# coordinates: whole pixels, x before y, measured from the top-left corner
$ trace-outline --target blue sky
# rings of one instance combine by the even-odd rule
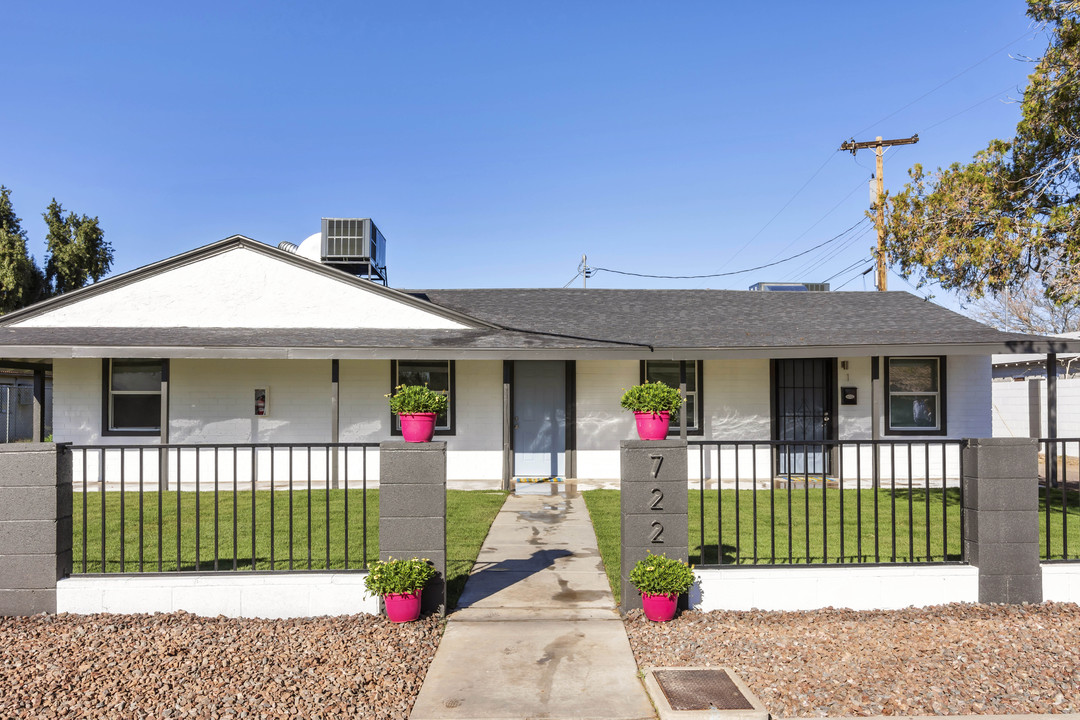
[[[836,152],[843,140],[921,136],[921,142],[886,153],[885,185],[897,190],[913,162],[935,167],[967,159],[993,137],[1009,137],[1019,117],[1018,97],[1032,66],[1016,57],[1040,55],[1047,38],[1028,22],[1021,0],[942,0],[901,3],[499,2],[142,3],[6,2],[0,55],[5,99],[0,109],[0,183],[8,186],[37,258],[44,254],[42,211],[53,196],[73,211],[97,216],[115,250],[114,272],[124,271],[239,233],[273,245],[318,232],[320,217],[373,217],[388,239],[389,275],[392,287],[561,287],[574,277],[583,252],[592,266],[668,276],[734,271],[800,254],[858,224],[868,206],[873,154]],[[831,280],[834,288],[873,289],[872,275],[861,276],[875,236],[865,222],[843,238],[770,269],[706,280],[654,280],[597,272],[590,287],[743,288],[758,280]],[[889,289],[912,289],[892,273]]]

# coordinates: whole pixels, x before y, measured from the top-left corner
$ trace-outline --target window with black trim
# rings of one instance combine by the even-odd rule
[[[885,394],[886,432],[895,435],[933,435],[946,433],[945,402],[945,357],[885,357]]]
[[[391,392],[400,385],[427,385],[431,390],[448,392],[448,403],[447,410],[436,418],[435,435],[453,435],[455,431],[455,361],[404,360],[392,361],[391,384]],[[401,435],[400,420],[397,415],[392,415],[391,435]]]
[[[686,361],[686,402],[684,406],[687,413],[687,434],[699,435],[703,433],[703,413],[701,393],[701,385],[702,361]],[[641,382],[660,382],[677,389],[680,385],[680,361],[671,361],[647,360],[641,362]],[[679,435],[680,411],[675,411],[671,416],[669,435]]]
[[[159,433],[161,428],[162,384],[164,361],[159,359],[106,359],[103,364],[103,431],[108,434],[153,435]]]

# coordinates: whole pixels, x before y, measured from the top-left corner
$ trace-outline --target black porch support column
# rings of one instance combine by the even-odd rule
[[[43,442],[46,435],[45,428],[45,373],[44,368],[36,367],[33,371],[33,383],[32,442],[37,443]]]

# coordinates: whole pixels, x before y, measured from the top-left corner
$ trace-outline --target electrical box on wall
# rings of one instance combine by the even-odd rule
[[[265,388],[256,388],[254,391],[254,415],[257,417],[269,415],[270,406],[269,401],[269,387]]]
[[[841,387],[841,405],[857,405],[858,399],[857,397],[858,391],[856,387]]]

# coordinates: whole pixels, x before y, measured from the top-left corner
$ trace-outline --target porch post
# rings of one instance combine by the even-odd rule
[[[503,360],[503,369],[502,415],[503,423],[502,441],[503,453],[502,490],[512,490],[512,456],[513,446],[512,395],[513,361]]]
[[[1052,440],[1057,438],[1057,353],[1048,353],[1046,362],[1047,382],[1047,437]]]
[[[33,371],[33,400],[32,423],[32,442],[37,443],[44,442],[45,434],[45,380],[44,369],[36,366]]]
[[[331,392],[330,397],[331,419],[331,443],[340,443],[339,422],[339,359],[331,359]],[[332,453],[332,489],[339,489],[339,454],[340,448],[334,447]]]
[[[1057,468],[1057,444],[1054,440],[1058,437],[1057,419],[1057,353],[1048,353],[1046,362],[1047,380],[1047,437],[1051,442],[1047,443],[1046,454],[1047,480],[1052,487],[1058,487]]]
[[[680,396],[685,400],[686,396],[687,378],[687,373],[686,360],[679,361],[680,384],[679,389]],[[681,441],[686,441],[687,437],[687,411],[685,403],[680,410],[680,421],[679,436]]]
[[[160,444],[164,446],[169,444],[169,396],[170,374],[170,362],[167,358],[162,361],[161,391],[160,436]],[[169,472],[168,449],[163,447],[159,454],[159,491],[169,491]]]

